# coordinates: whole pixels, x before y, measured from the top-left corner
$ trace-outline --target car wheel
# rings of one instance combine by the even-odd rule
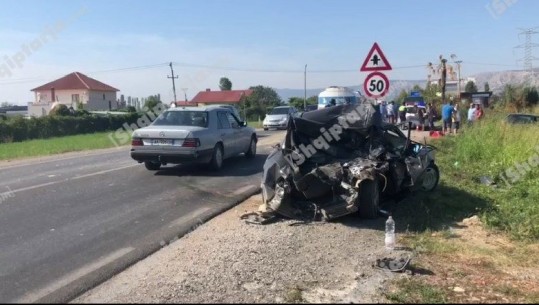
[[[375,180],[363,180],[360,185],[359,211],[362,218],[374,219],[377,218],[379,211],[379,198],[380,198],[378,182]]]
[[[437,166],[433,163],[432,162],[425,170],[425,171],[422,176],[421,181],[421,190],[427,192],[429,192],[433,190],[437,187],[439,180],[439,170]]]
[[[222,144],[216,144],[213,151],[212,158],[209,164],[211,169],[214,170],[219,170],[222,168],[223,162],[223,149],[221,145]]]
[[[255,137],[254,134],[251,138],[249,147],[247,151],[246,153],[245,151],[245,156],[248,158],[253,158],[256,154],[257,146],[257,142]]]
[[[159,170],[161,166],[161,163],[149,161],[145,161],[144,164],[146,168],[147,169],[153,171]]]

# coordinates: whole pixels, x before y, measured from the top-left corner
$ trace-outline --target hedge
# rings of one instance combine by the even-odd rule
[[[48,116],[26,119],[22,117],[16,117],[5,120],[0,120],[0,143],[17,142],[34,139],[41,139],[71,135],[99,132],[110,131],[121,128],[126,123],[130,125],[136,123],[140,117],[140,113],[128,113],[124,115],[118,115],[98,116],[94,115],[78,116]]]

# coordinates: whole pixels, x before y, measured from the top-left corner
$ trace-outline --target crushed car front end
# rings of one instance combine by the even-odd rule
[[[383,124],[379,113],[370,103],[356,105],[341,105],[312,112],[306,112],[290,121],[284,141],[275,147],[268,157],[264,165],[264,173],[261,185],[263,200],[267,209],[289,218],[318,219],[329,220],[357,212],[365,218],[374,218],[378,216],[381,200],[400,194],[403,190],[421,186],[426,176],[433,190],[439,176],[437,167],[433,176],[431,170],[434,165],[433,147],[410,141],[397,127]]]

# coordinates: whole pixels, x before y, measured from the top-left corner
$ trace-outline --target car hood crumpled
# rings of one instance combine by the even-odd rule
[[[290,218],[306,220],[329,220],[359,211],[370,218],[379,212],[378,207],[364,208],[362,202],[377,199],[372,197],[381,194],[397,194],[409,183],[414,184],[407,179],[420,179],[426,163],[432,161],[423,154],[419,156],[410,149],[410,156],[399,157],[388,141],[380,113],[369,102],[357,105],[340,105],[302,114],[292,119],[288,126],[284,141],[273,149],[266,159],[262,181],[263,212],[265,216],[278,215]],[[395,139],[412,144],[401,132],[401,138]]]

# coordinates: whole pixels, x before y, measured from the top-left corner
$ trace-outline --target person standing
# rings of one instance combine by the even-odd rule
[[[484,113],[480,104],[476,104],[475,119],[475,121],[480,120],[482,117],[483,119]]]
[[[460,126],[461,119],[461,115],[459,107],[459,103],[455,104],[453,113],[452,117],[452,121],[454,126],[454,134],[457,134]]]
[[[424,107],[417,107],[416,105],[416,111],[418,118],[419,123],[418,130],[424,130],[425,120],[426,115]]]
[[[387,107],[387,112],[388,122],[391,124],[395,124],[395,110],[394,103],[392,100]]]
[[[471,102],[470,107],[468,110],[467,117],[468,126],[470,126],[472,125],[476,115],[475,113],[476,109],[474,104],[472,103]]]
[[[434,121],[437,115],[436,109],[435,108],[432,103],[431,101],[429,104],[428,102],[427,115],[429,127],[429,130],[434,130]]]
[[[406,120],[406,107],[403,102],[403,104],[398,108],[399,117],[401,125],[402,124],[404,124]]]
[[[449,103],[444,104],[442,108],[443,133],[451,132],[452,124],[452,117],[454,109],[452,105],[452,102],[447,102]]]

